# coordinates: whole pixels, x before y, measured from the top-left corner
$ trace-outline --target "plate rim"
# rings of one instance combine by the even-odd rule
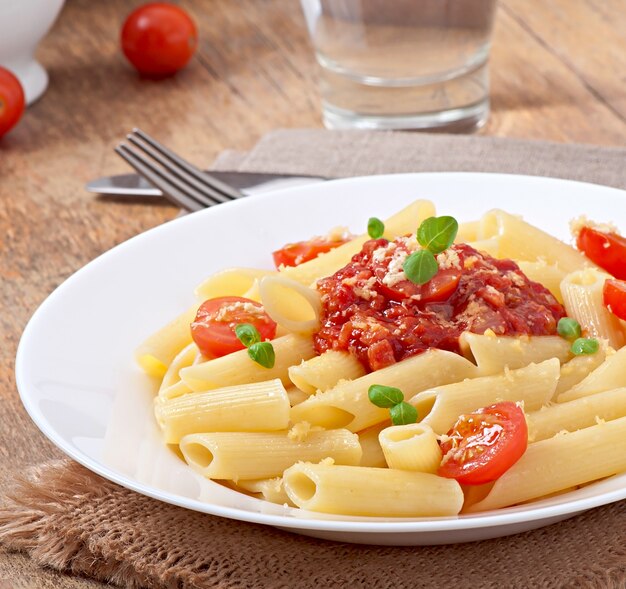
[[[26,393],[25,356],[31,333],[38,318],[73,282],[76,276],[93,270],[101,259],[114,251],[119,251],[171,224],[183,225],[191,219],[191,214],[172,219],[129,238],[98,255],[67,277],[42,301],[29,318],[18,343],[14,370],[19,397],[28,414],[40,431],[62,452],[89,470],[116,484],[156,500],[199,512],[235,520],[292,529],[355,533],[382,534],[394,533],[403,534],[411,533],[416,534],[490,528],[535,522],[556,517],[574,515],[586,510],[626,499],[626,486],[594,496],[575,499],[562,504],[536,507],[528,511],[507,511],[515,507],[477,514],[432,518],[397,519],[384,517],[366,517],[365,521],[351,520],[332,520],[332,514],[322,514],[324,518],[297,517],[263,513],[207,503],[161,490],[135,480],[96,461],[65,441],[48,422]],[[526,182],[565,183],[613,192],[626,198],[626,190],[600,184],[546,176],[481,172],[452,172],[425,172],[373,175],[334,179],[318,183],[280,189],[254,195],[255,200],[286,192],[297,192],[339,183],[348,184],[374,180],[382,183],[391,178],[466,176],[495,179],[505,177],[507,181],[520,177]],[[246,198],[224,204],[230,207],[242,206]],[[198,212],[202,215],[210,214],[211,208]]]

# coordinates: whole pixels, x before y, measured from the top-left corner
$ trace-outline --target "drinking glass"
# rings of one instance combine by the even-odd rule
[[[328,128],[393,129],[438,129],[450,131],[469,131],[484,125],[489,113],[489,92],[488,61],[496,0],[300,0],[320,68],[320,85],[324,123]]]

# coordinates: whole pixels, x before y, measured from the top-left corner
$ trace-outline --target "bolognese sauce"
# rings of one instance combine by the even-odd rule
[[[369,240],[344,268],[317,283],[322,303],[321,329],[314,336],[316,350],[320,354],[328,350],[350,351],[370,371],[377,370],[434,347],[460,353],[459,337],[464,330],[483,335],[488,329],[497,335],[555,335],[560,317],[565,317],[565,310],[545,287],[529,279],[512,260],[494,258],[465,244],[454,245],[437,255],[439,270],[433,278],[421,286],[407,279],[402,267],[406,258],[420,247],[414,237],[401,237],[395,240],[377,239]]]

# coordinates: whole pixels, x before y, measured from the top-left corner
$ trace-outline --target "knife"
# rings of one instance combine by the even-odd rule
[[[308,176],[285,174],[274,174],[250,172],[224,171],[210,171],[211,175],[248,195],[296,186],[325,181],[329,178],[318,176]],[[86,191],[103,195],[113,195],[117,197],[129,197],[164,198],[161,192],[137,174],[132,173],[99,178],[86,184]]]

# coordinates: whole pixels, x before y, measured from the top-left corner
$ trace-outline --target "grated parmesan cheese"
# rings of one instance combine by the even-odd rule
[[[221,307],[215,317],[216,321],[232,321],[232,315],[239,312],[247,313],[256,317],[260,317],[264,315],[264,309],[252,303],[237,301]]]
[[[382,281],[386,286],[392,287],[400,282],[407,280],[406,276],[403,269],[403,266],[409,254],[409,252],[403,250],[395,251],[389,263],[387,272]]]
[[[353,290],[358,297],[368,301],[376,297],[377,293],[372,289],[376,283],[376,278],[372,276],[361,286],[355,286]]]
[[[306,440],[311,430],[311,424],[306,421],[302,421],[294,424],[287,434],[288,439],[292,441],[302,442]]]
[[[570,230],[574,238],[576,238],[584,226],[589,227],[603,233],[619,233],[618,229],[612,222],[599,223],[589,220],[584,214],[571,220],[569,224]]]
[[[461,265],[460,258],[457,251],[451,248],[449,248],[437,255],[437,259],[438,265],[441,270],[452,268],[461,269]]]
[[[349,230],[349,228],[344,226],[336,226],[331,229],[325,236],[329,241],[345,241],[352,240],[354,237]]]

